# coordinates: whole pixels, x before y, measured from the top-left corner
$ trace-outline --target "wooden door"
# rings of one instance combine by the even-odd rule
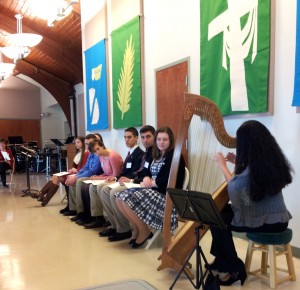
[[[184,102],[184,93],[188,91],[188,61],[186,60],[179,63],[174,64],[164,68],[156,70],[156,99],[157,109],[157,128],[165,126],[169,126],[172,130],[175,137],[175,141],[179,128],[181,119],[183,114]],[[186,146],[183,147],[182,153],[184,157],[186,164],[188,164],[188,154]]]

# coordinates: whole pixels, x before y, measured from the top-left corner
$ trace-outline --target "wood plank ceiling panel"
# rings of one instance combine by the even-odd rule
[[[80,3],[73,5],[73,10],[71,14],[60,21],[56,21],[53,27],[48,27],[46,20],[41,19],[33,13],[29,6],[27,0],[0,0],[0,46],[5,46],[9,44],[8,39],[5,35],[12,33],[16,33],[17,27],[17,23],[15,15],[19,13],[23,16],[22,22],[23,32],[40,34],[44,37],[41,43],[31,49],[31,53],[23,60],[19,60],[16,66],[15,74],[21,73],[30,77],[45,87],[56,99],[64,111],[69,122],[70,122],[70,114],[69,97],[73,91],[73,86],[83,81],[82,64],[82,49],[81,32]],[[3,61],[12,62],[7,60],[6,56]]]

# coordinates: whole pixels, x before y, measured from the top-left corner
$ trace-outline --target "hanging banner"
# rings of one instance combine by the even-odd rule
[[[85,58],[86,80],[85,78],[86,86],[86,109],[87,123],[86,130],[89,131],[108,129],[109,125],[108,116],[108,108],[107,85],[106,62],[106,52],[105,41],[104,39],[87,50],[85,52]]]
[[[112,70],[113,92],[113,128],[117,129],[120,128],[142,126],[142,102],[141,79],[141,60],[140,37],[140,17],[136,17],[112,32],[111,36],[112,40]]]
[[[295,65],[295,69],[294,88],[294,92],[292,106],[300,106],[300,1],[298,0],[297,3],[297,15],[296,34],[296,48]]]
[[[231,115],[238,114],[268,112],[268,91],[269,69],[270,39],[270,0],[220,0],[216,1],[206,0],[200,0],[201,43],[200,52],[200,94],[207,97],[216,103],[223,115]]]

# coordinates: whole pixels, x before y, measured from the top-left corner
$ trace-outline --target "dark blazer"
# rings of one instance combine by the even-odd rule
[[[137,147],[127,159],[126,162],[124,160],[123,168],[121,174],[118,178],[122,177],[120,176],[126,177],[132,179],[134,179],[135,176],[137,171],[140,169],[142,160],[142,155],[143,157],[144,151],[139,147]]]
[[[138,184],[144,180],[142,179],[146,176],[151,176],[150,168],[153,160],[152,153],[152,147],[148,147],[150,148],[147,148],[146,152],[143,153],[142,159],[145,158],[145,160],[144,167],[136,172],[134,179],[134,183],[138,183]],[[144,156],[146,157],[143,157]]]
[[[164,163],[159,172],[155,180],[157,187],[158,188],[152,188],[158,190],[161,194],[166,194],[166,188],[168,183],[171,165],[173,156],[174,150],[172,150],[167,153],[164,160]],[[185,163],[184,159],[181,155],[176,184],[176,188],[182,188],[185,175]]]

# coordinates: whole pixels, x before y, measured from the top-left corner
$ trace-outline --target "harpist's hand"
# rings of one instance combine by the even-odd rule
[[[226,160],[223,154],[219,152],[214,156],[214,160],[223,173],[227,181],[227,182],[231,179],[232,175],[228,168],[226,164]]]
[[[230,162],[234,164],[235,164],[236,160],[236,156],[233,152],[229,152],[226,156],[226,161]]]
[[[216,163],[220,168],[224,166],[226,166],[226,160],[224,156],[221,152],[219,152],[215,154],[214,158],[213,158]]]

